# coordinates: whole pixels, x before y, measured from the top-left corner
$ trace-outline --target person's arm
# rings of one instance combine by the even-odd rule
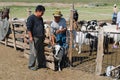
[[[53,47],[55,45],[55,41],[54,28],[52,22],[50,26],[51,28],[50,29],[51,41],[52,42],[50,42]]]
[[[62,28],[60,32],[62,33],[66,32],[67,28],[63,28],[63,30]]]
[[[34,25],[33,26],[33,22],[32,18],[29,17],[27,20],[26,24],[27,28],[27,32],[29,37],[30,42],[34,41],[33,40],[32,32],[32,28]]]
[[[118,12],[117,17],[116,26],[116,30],[118,30],[119,23],[120,21],[120,17],[119,19],[120,15]]]
[[[118,22],[116,25],[116,30],[118,30]]]
[[[62,28],[61,29],[56,31],[56,34],[62,33],[66,32],[67,28],[66,27],[66,20],[64,19],[62,19]]]
[[[28,31],[28,34],[30,42],[34,41],[33,40],[32,32],[30,31]]]
[[[59,30],[56,30],[56,34],[63,33],[68,29],[65,28],[63,28]]]

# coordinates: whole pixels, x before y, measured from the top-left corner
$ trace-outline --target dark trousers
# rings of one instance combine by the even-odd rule
[[[46,62],[44,52],[44,37],[33,37],[33,42],[30,42],[29,46],[30,44],[30,50],[29,61],[29,65],[27,66],[32,67],[39,67],[37,68],[44,66],[45,66],[46,63],[44,62]]]

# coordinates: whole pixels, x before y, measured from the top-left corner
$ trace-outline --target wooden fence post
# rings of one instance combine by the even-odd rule
[[[70,65],[72,65],[72,51],[73,39],[73,16],[74,4],[72,4],[72,7],[70,17],[70,38],[69,51],[69,57]]]
[[[26,16],[30,16],[32,13],[32,12],[31,8],[28,8],[27,11],[28,15]]]
[[[14,49],[16,50],[16,46],[15,33],[14,26],[12,24],[11,22],[11,24],[12,36]]]
[[[96,72],[95,70],[96,75],[101,75],[102,73],[102,67],[103,55],[104,55],[103,52],[103,44],[104,38],[104,34],[102,29],[99,30],[98,41],[98,47],[97,52],[96,65]]]
[[[7,44],[8,40],[7,36],[6,38],[5,36],[5,46],[9,45]]]

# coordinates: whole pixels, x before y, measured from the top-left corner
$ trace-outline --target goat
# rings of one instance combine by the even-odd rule
[[[89,33],[87,33],[86,38],[88,38],[90,41],[90,46],[89,44],[90,48],[90,54],[89,55],[91,56],[93,51],[95,51],[93,50],[97,51],[98,41],[98,37],[96,36],[94,36]]]
[[[97,28],[97,24],[98,26],[97,21],[98,20],[92,20],[87,22],[87,27],[86,25],[87,29],[88,30],[96,30]]]
[[[49,38],[50,38],[50,26],[48,24],[44,24],[45,34],[46,37]]]
[[[120,68],[118,67],[117,69],[116,67],[113,66],[109,66],[106,68],[106,76],[115,78],[115,80],[117,80],[120,79]],[[115,69],[114,71],[113,69]],[[115,68],[116,68],[116,69]],[[113,71],[112,71],[113,70]]]
[[[53,49],[54,57],[57,62],[58,60],[58,70],[61,71],[61,62],[63,57],[65,53],[65,52],[64,48],[57,44],[56,44]]]
[[[98,37],[96,36],[94,36],[89,33],[86,35],[86,38],[90,39],[90,55],[92,55],[92,53],[94,50],[97,51],[98,43]],[[108,49],[109,39],[109,34],[107,32],[104,36],[103,45],[104,53],[108,53]]]
[[[74,32],[74,43],[75,43],[74,47],[76,47],[76,44],[77,42],[79,47],[78,49],[77,48],[75,49],[78,50],[78,55],[79,54],[81,53],[81,48],[84,43],[86,44],[90,44],[88,43],[88,39],[84,36],[86,36],[86,33],[82,32],[78,31],[80,32]]]

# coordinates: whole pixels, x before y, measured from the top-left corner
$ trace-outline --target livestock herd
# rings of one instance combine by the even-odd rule
[[[104,33],[104,47],[103,45],[104,49],[104,53],[108,53],[108,48],[110,38],[111,39],[114,41],[119,41],[117,34],[112,34],[111,32],[115,33],[120,32],[116,30],[116,25],[113,25],[109,23],[103,22],[99,22],[96,20],[86,21],[82,20],[82,21],[77,22],[77,26],[76,30],[73,30],[73,47],[76,48],[76,49],[78,52],[79,55],[82,51],[82,45],[85,44],[89,46],[89,50],[90,54],[88,55],[92,55],[93,50],[94,51],[97,51],[98,41],[98,31],[99,29],[103,29]],[[60,67],[61,60],[65,53],[64,52],[62,48],[61,48],[57,45],[55,45],[54,48],[54,57],[58,62],[59,70],[61,70]],[[49,38],[50,41],[50,26],[47,24],[45,24],[45,32],[46,32],[45,34],[47,38]],[[68,26],[67,35],[68,33],[67,38],[71,37],[69,35],[69,28]],[[13,24],[18,27],[19,27],[20,24]],[[16,18],[15,18],[12,20],[20,20]],[[69,49],[64,49],[67,50]],[[66,39],[68,40],[70,39]],[[66,41],[68,42],[70,41]],[[78,44],[78,48],[77,46]]]
[[[119,37],[119,32],[120,31],[116,30],[116,25],[113,25],[109,23],[103,22],[99,22],[96,20],[87,21],[81,20],[83,21],[79,21],[78,24],[77,28],[79,29],[75,30],[74,31],[74,43],[76,47],[76,43],[77,43],[79,47],[78,50],[78,54],[82,53],[81,52],[81,46],[84,44],[89,45],[90,49],[90,56],[91,54],[94,50],[97,50],[98,40],[98,31],[99,29],[103,29],[104,33],[104,41],[103,39],[104,43],[104,47],[103,45],[104,49],[104,53],[108,53],[108,48],[109,40],[114,40],[110,42],[113,42],[111,43],[115,42],[119,42],[120,38]]]

